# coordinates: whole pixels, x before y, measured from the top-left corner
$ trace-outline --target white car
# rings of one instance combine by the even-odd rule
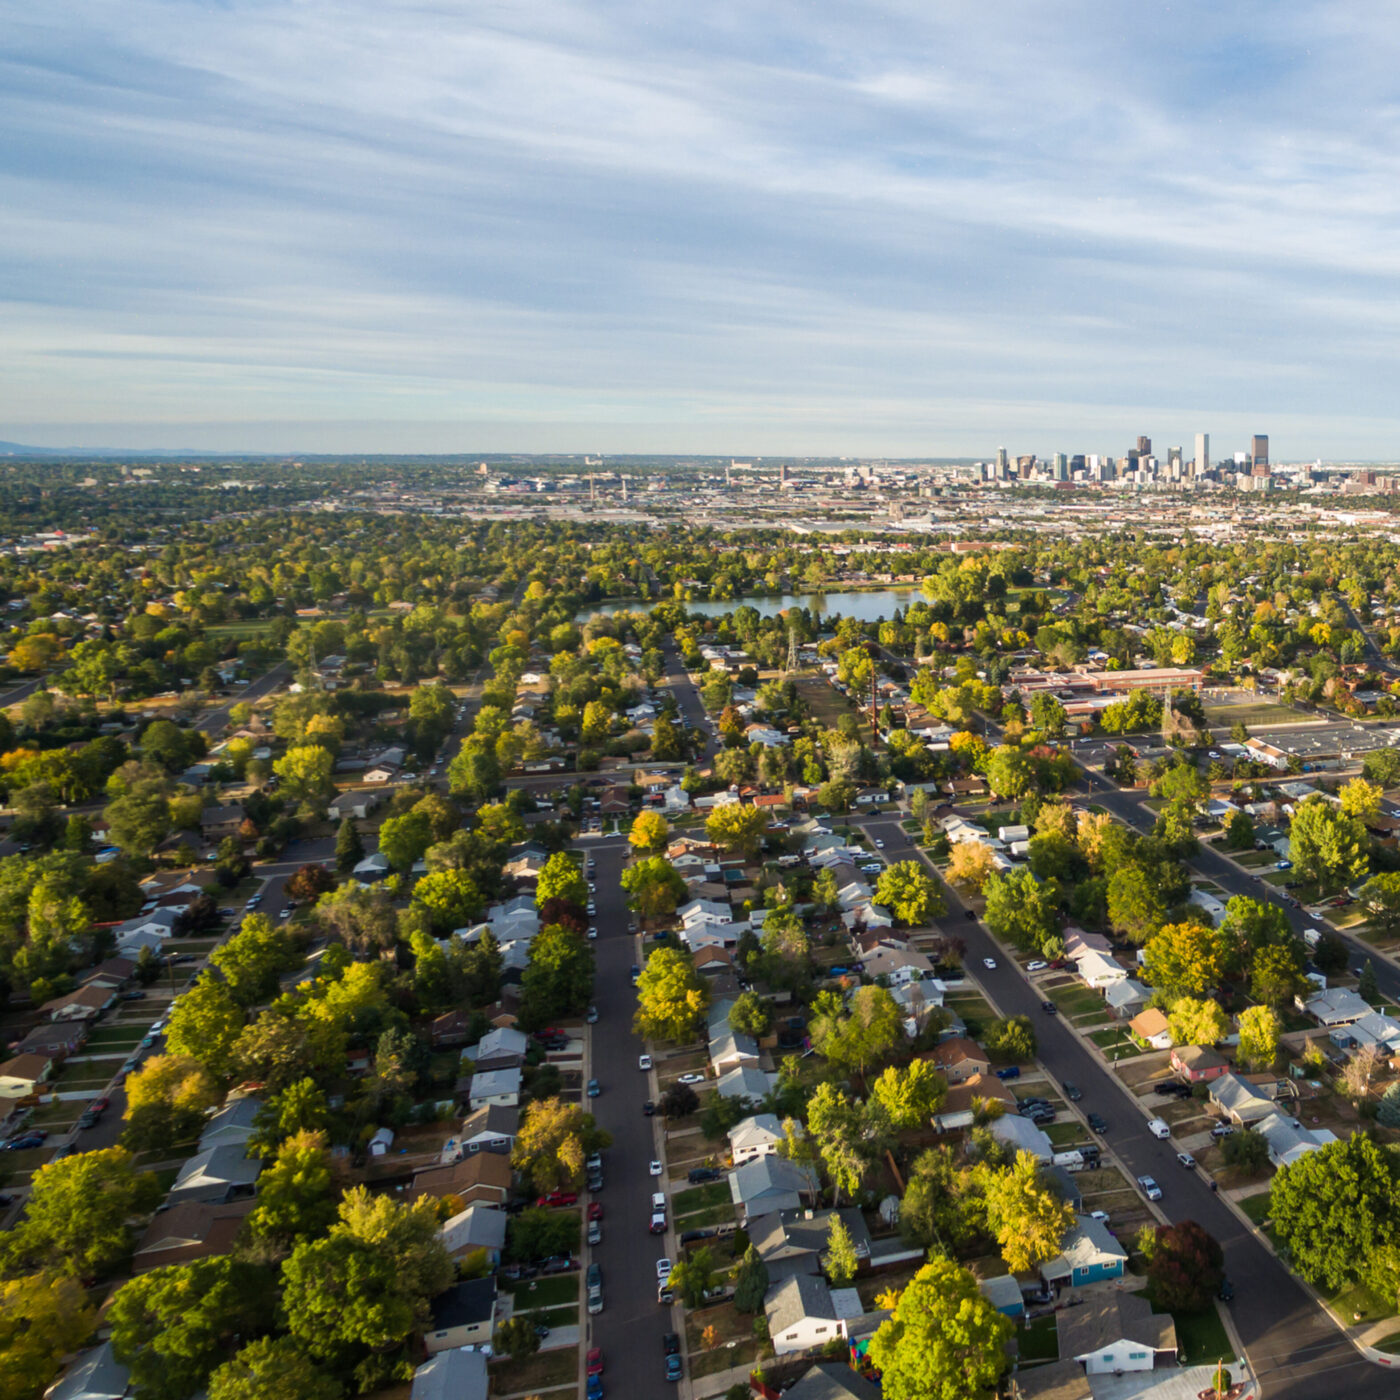
[[[672,1271],[672,1261],[666,1257],[662,1257],[656,1261],[656,1272],[658,1283],[664,1283],[669,1277]]]
[[[662,1163],[658,1160],[653,1159],[649,1165],[649,1174],[654,1177],[658,1177],[662,1175],[663,1169]]]
[[[878,838],[873,841],[877,850],[884,850],[884,842]]]
[[[1101,1224],[1106,1225],[1110,1223],[1110,1216],[1108,1212],[1101,1210],[1095,1210],[1089,1213],[1089,1217]]]
[[[1048,967],[1048,963],[1043,960],[1032,960],[1026,964],[1026,972],[1034,972],[1044,970]]]
[[[702,1073],[690,1072],[680,1076],[677,1082],[683,1085],[691,1085],[703,1083],[706,1078]]]
[[[598,937],[598,930],[596,926],[590,926],[587,930],[587,938],[590,940],[596,940]]]
[[[590,900],[585,908],[588,916],[592,917],[596,916],[597,912],[595,901]]]
[[[987,957],[982,960],[984,968],[990,970],[994,970],[998,967],[995,958]]]
[[[652,1057],[648,1054],[641,1054],[638,1061],[639,1070],[645,1072],[652,1070]]]

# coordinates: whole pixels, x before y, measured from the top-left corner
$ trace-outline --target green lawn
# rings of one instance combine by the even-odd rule
[[[147,1032],[148,1026],[111,1026],[98,1029],[91,1034],[84,1048],[87,1053],[93,1053],[104,1050],[131,1048],[138,1044]]]
[[[689,1230],[725,1223],[736,1219],[736,1213],[732,1202],[727,1202],[684,1214],[678,1213],[675,1218],[677,1228]]]
[[[579,1296],[579,1279],[577,1274],[564,1274],[530,1280],[502,1280],[501,1287],[514,1295],[514,1304],[517,1311],[530,1311],[557,1307],[571,1302],[576,1304]]]
[[[1251,1221],[1256,1225],[1261,1225],[1269,1212],[1271,1196],[1270,1191],[1266,1191],[1246,1198],[1238,1202],[1239,1206]]]
[[[1088,1132],[1076,1121],[1051,1123],[1044,1131],[1054,1147],[1065,1147],[1072,1143],[1088,1140]]]
[[[1019,1358],[1023,1362],[1055,1361],[1059,1356],[1056,1320],[1053,1314],[1035,1320],[1024,1326],[1018,1331]]]
[[[728,1181],[719,1181],[705,1184],[676,1193],[672,1199],[673,1212],[678,1216],[706,1208],[730,1203],[732,1199]]]
[[[1376,1350],[1393,1355],[1400,1354],[1400,1332],[1395,1332],[1372,1344]]]
[[[1062,1012],[1072,1015],[1087,1015],[1092,1012],[1105,1013],[1105,1004],[1102,996],[1088,988],[1076,985],[1051,989],[1049,995]]]
[[[1220,1360],[1234,1360],[1234,1352],[1216,1307],[1212,1304],[1204,1313],[1173,1313],[1172,1317],[1177,1331],[1179,1363],[1183,1365],[1208,1365]]]
[[[1393,1301],[1388,1301],[1362,1283],[1356,1283],[1334,1294],[1325,1294],[1334,1312],[1346,1325],[1361,1324],[1370,1324],[1395,1315],[1396,1311]]]

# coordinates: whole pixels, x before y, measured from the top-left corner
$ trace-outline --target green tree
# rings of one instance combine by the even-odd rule
[[[528,963],[522,975],[522,1017],[529,1024],[542,1026],[557,1018],[582,1011],[592,997],[595,961],[592,945],[577,934],[559,924],[545,925],[529,944]]]
[[[768,819],[763,809],[737,804],[730,804],[714,808],[706,820],[706,835],[709,840],[723,849],[748,857],[756,854],[766,832]]]
[[[43,1393],[53,1379],[63,1356],[76,1351],[91,1333],[95,1316],[79,1283],[71,1278],[39,1273],[0,1282],[0,1395],[17,1400],[28,1400]]]
[[[1363,879],[1369,867],[1368,840],[1364,826],[1360,820],[1344,813],[1319,794],[1307,799],[1295,809],[1290,828],[1290,852],[1295,868],[1302,879],[1315,883],[1324,891],[1331,891]]]
[[[657,918],[673,914],[687,892],[685,881],[669,860],[662,856],[651,856],[636,862],[621,875],[621,884],[631,897],[628,904],[645,918]]]
[[[287,1085],[281,1092],[271,1095],[259,1109],[255,1119],[255,1136],[250,1145],[250,1155],[273,1157],[283,1141],[299,1133],[316,1131],[325,1128],[329,1121],[329,1106],[325,1093],[312,1078],[307,1077]]]
[[[206,1067],[216,1078],[227,1079],[232,1072],[233,1048],[244,1026],[244,1012],[222,980],[207,969],[200,973],[193,986],[182,995],[169,1016],[165,1039],[167,1051],[172,1054],[195,1060]]]
[[[584,907],[588,900],[587,882],[575,860],[565,852],[557,852],[548,858],[538,875],[536,885],[536,905],[541,907],[551,900],[558,900]]]
[[[1362,1134],[1326,1145],[1279,1169],[1273,1181],[1269,1207],[1278,1240],[1289,1250],[1293,1267],[1308,1282],[1334,1290],[1360,1277],[1378,1242],[1393,1237],[1397,1225],[1396,1166],[1393,1157]]]
[[[343,877],[348,877],[357,865],[365,856],[365,847],[357,826],[354,820],[348,817],[342,820],[337,831],[335,851],[335,862],[338,873]]]
[[[859,1266],[859,1257],[850,1231],[838,1213],[833,1212],[829,1219],[826,1247],[822,1258],[827,1278],[833,1286],[845,1287],[853,1280]]]
[[[1229,1022],[1222,1008],[1214,999],[1197,999],[1182,997],[1172,1002],[1168,1020],[1173,1043],[1179,1045],[1211,1046],[1223,1040],[1229,1033]]]
[[[1153,987],[1165,998],[1203,997],[1218,985],[1223,975],[1224,949],[1219,931],[1196,923],[1178,923],[1164,926],[1147,942],[1145,950],[1144,974]]]
[[[336,1217],[332,1161],[324,1133],[303,1129],[286,1138],[280,1145],[275,1162],[264,1171],[257,1184],[257,1204],[248,1219],[248,1230],[257,1238],[283,1247],[325,1231]]]
[[[903,1068],[887,1067],[874,1082],[870,1095],[871,1101],[878,1105],[892,1127],[900,1131],[926,1127],[945,1099],[947,1091],[946,1079],[927,1061],[916,1059]]]
[[[869,1357],[882,1373],[882,1394],[889,1400],[989,1400],[1007,1365],[1005,1346],[1015,1328],[980,1292],[974,1277],[951,1260],[939,1256],[924,1266],[899,1296],[894,1312],[880,1327],[870,1342]]]
[[[1135,863],[1118,866],[1109,878],[1107,893],[1107,907],[1110,923],[1134,943],[1143,944],[1161,927],[1166,915],[1166,906],[1155,884],[1146,871]]]
[[[273,769],[281,781],[283,792],[295,801],[306,804],[324,804],[335,792],[332,775],[335,761],[330,750],[319,745],[302,745],[289,748],[284,755],[273,763]]]
[[[1358,994],[1365,1000],[1373,1005],[1381,998],[1372,960],[1368,957],[1363,965],[1358,982]]]
[[[247,1344],[234,1356],[211,1372],[207,1400],[286,1400],[290,1396],[300,1400],[341,1400],[342,1388],[333,1377],[318,1369],[298,1344],[289,1337],[263,1337]]]
[[[1303,958],[1297,944],[1263,947],[1255,954],[1250,971],[1250,985],[1254,996],[1270,1007],[1280,1008],[1292,1002],[1295,997],[1309,986],[1303,971]]]
[[[379,833],[379,851],[394,870],[406,874],[435,841],[430,814],[415,809],[401,815],[387,818],[381,825]]]
[[[668,1284],[690,1309],[701,1307],[706,1298],[720,1283],[711,1249],[707,1245],[700,1245],[674,1266]]]
[[[868,1167],[872,1144],[866,1134],[865,1120],[859,1105],[828,1080],[819,1084],[808,1105],[808,1131],[835,1190],[837,1201],[842,1194],[851,1195],[858,1190]]]
[[[386,952],[394,947],[398,939],[398,920],[392,896],[383,886],[364,888],[352,881],[321,897],[314,911],[314,922],[326,936],[340,941],[353,953],[363,956]]]
[[[971,1173],[956,1166],[950,1148],[946,1147],[925,1150],[915,1159],[901,1207],[899,1221],[901,1234],[909,1242],[951,1256],[953,1251],[969,1242],[983,1220],[981,1201],[976,1198]]]
[[[695,969],[692,959],[677,948],[659,948],[652,952],[641,972],[637,985],[638,1008],[634,1018],[634,1031],[645,1038],[664,1040],[686,1040],[694,1035],[697,1021],[711,1001],[708,985]]]
[[[989,1054],[999,1062],[1024,1064],[1034,1058],[1036,1051],[1036,1037],[1032,1023],[1027,1016],[1019,1015],[993,1021],[984,1034],[984,1044]]]
[[[611,1136],[599,1128],[593,1116],[578,1106],[555,1097],[536,1101],[526,1106],[511,1153],[511,1164],[531,1182],[534,1189],[542,1194],[564,1185],[576,1185],[582,1181],[587,1156],[610,1145]]]
[[[516,1360],[532,1355],[539,1349],[540,1339],[535,1329],[535,1322],[524,1312],[511,1316],[498,1326],[495,1333],[495,1347],[504,1354]]]
[[[888,908],[899,922],[909,925],[922,925],[946,912],[941,892],[936,882],[917,861],[911,859],[890,864],[879,876],[873,902]]]
[[[900,1008],[886,989],[872,985],[858,988],[851,996],[849,1013],[844,1013],[839,996],[829,993],[821,995],[815,1004],[811,1030],[814,1047],[839,1071],[853,1071],[863,1075],[870,1066],[887,1056],[902,1041],[904,1033]]]
[[[1036,788],[1036,774],[1033,761],[1023,750],[1007,745],[1001,745],[991,751],[985,760],[984,775],[993,794],[999,798],[1018,801]]]
[[[977,1175],[986,1210],[988,1227],[998,1242],[1008,1269],[1014,1273],[1026,1272],[1059,1254],[1062,1242],[1076,1221],[1073,1209],[1041,1174],[1035,1155],[1021,1150],[1007,1169],[982,1168]]]
[[[1028,951],[1040,952],[1049,940],[1059,936],[1061,924],[1058,911],[1059,891],[1054,882],[1039,883],[1028,868],[991,876],[983,886],[986,903],[984,918],[988,928],[998,937]]]
[[[1388,872],[1371,877],[1361,889],[1358,902],[1370,921],[1373,929],[1387,937],[1393,937],[1400,933],[1400,873]]]
[[[171,826],[167,795],[162,785],[142,784],[109,803],[103,813],[110,839],[127,855],[143,859],[149,857],[154,848],[169,833]]]
[[[1222,1156],[1226,1165],[1238,1167],[1250,1174],[1265,1170],[1269,1165],[1269,1142],[1263,1135],[1254,1129],[1244,1129],[1225,1138],[1222,1145]]]
[[[475,881],[467,871],[459,869],[430,873],[422,876],[413,887],[413,902],[427,911],[435,931],[444,933],[469,926],[479,918],[485,907],[485,901]]]
[[[302,962],[285,927],[273,924],[265,915],[254,913],[246,916],[238,932],[209,954],[209,962],[221,972],[232,998],[246,1008],[271,998],[277,992],[279,974],[296,968]]]
[[[751,1243],[746,1250],[734,1274],[733,1306],[738,1313],[754,1314],[763,1310],[764,1301],[769,1287],[769,1275],[766,1265]]]
[[[760,1038],[767,1034],[772,1025],[772,1004],[766,999],[751,989],[740,993],[730,1010],[728,1018],[730,1029],[736,1033]]]

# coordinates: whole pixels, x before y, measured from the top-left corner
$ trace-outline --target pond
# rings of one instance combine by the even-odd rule
[[[897,610],[903,610],[924,597],[917,586],[911,586],[874,590],[850,590],[748,598],[729,601],[696,601],[685,604],[689,612],[707,617],[719,617],[744,605],[752,606],[763,618],[773,617],[793,607],[806,607],[818,616],[850,616],[862,622],[890,619]],[[639,600],[602,603],[580,610],[575,619],[583,622],[592,615],[649,608],[652,604]]]

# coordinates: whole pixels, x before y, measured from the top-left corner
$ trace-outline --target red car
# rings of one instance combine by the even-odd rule
[[[601,1348],[595,1346],[587,1352],[587,1376],[602,1375],[604,1364]]]
[[[537,1206],[548,1207],[570,1206],[577,1203],[578,1195],[576,1191],[556,1189],[538,1198]]]
[[[94,1112],[100,1113],[106,1110],[109,1106],[109,1099],[106,1097],[101,1097],[90,1104],[89,1109]]]
[[[594,1201],[589,1204],[587,1217],[589,1221],[600,1221],[603,1217],[603,1206],[599,1201]]]

